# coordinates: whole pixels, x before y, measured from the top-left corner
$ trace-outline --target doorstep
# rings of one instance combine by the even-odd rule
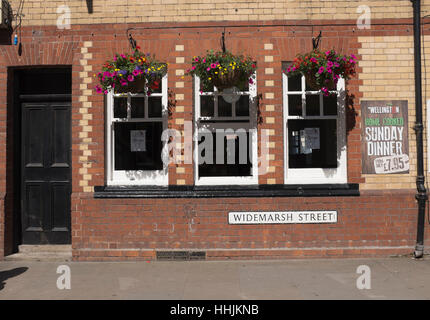
[[[41,261],[45,262],[58,261],[72,261],[72,249],[71,245],[19,245],[19,252],[14,254],[10,255],[4,257],[4,261]]]

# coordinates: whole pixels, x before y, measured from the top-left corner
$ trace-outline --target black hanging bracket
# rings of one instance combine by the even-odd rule
[[[221,42],[221,47],[224,54],[226,52],[225,39],[225,27],[222,33]]]
[[[130,44],[133,50],[136,50],[137,43],[135,39],[133,38],[131,33],[129,33],[129,29],[130,30],[134,28],[131,28],[127,29],[126,33]]]
[[[316,38],[312,38],[313,47],[314,51],[316,49],[318,49],[322,35],[322,31],[320,31],[318,36]]]
[[[89,14],[92,14],[94,10],[93,9],[93,0],[86,0],[87,8]]]

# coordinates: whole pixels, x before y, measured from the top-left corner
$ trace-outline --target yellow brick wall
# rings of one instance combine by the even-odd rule
[[[417,169],[416,165],[417,161],[416,156],[416,136],[413,127],[415,123],[414,54],[413,45],[413,36],[393,36],[389,37],[358,37],[363,46],[359,51],[362,57],[359,66],[363,68],[363,72],[359,74],[359,78],[364,82],[360,89],[363,93],[363,100],[408,100],[408,118],[410,174],[372,175],[364,175],[366,182],[359,187],[362,189],[394,189],[415,188],[416,171]],[[427,122],[425,98],[430,99],[430,81],[424,81],[429,78],[430,72],[430,36],[425,36],[424,41],[427,60],[425,69],[424,58],[422,63],[423,83],[424,143],[424,148],[425,160],[424,164],[426,175],[429,168],[427,164],[427,143],[426,139],[427,131]]]
[[[93,14],[88,14],[86,0],[69,0],[65,1],[51,0],[25,0],[23,11],[25,15],[22,25],[55,25],[58,18],[57,10],[59,6],[66,5],[71,9],[71,24],[106,23],[166,22],[226,21],[273,20],[308,19],[312,20],[329,19],[357,19],[361,14],[356,12],[359,6],[366,5],[371,9],[371,19],[392,18],[410,18],[412,14],[411,0],[377,1],[311,0],[237,0],[233,1],[225,0],[124,0],[93,0]],[[430,12],[430,0],[423,0],[423,12]],[[20,0],[9,0],[13,9],[17,10]]]

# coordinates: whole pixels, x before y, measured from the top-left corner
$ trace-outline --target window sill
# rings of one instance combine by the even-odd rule
[[[154,186],[99,186],[95,187],[94,198],[240,198],[247,197],[251,198],[256,197],[315,197],[360,196],[359,184],[319,184],[317,185],[268,185],[246,186],[170,186],[166,187]]]

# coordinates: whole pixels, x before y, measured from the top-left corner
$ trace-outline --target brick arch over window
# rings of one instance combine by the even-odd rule
[[[18,54],[18,46],[0,46],[0,65],[5,66],[21,66],[44,65],[70,65],[74,64],[74,59],[80,59],[75,53],[79,53],[79,48],[83,45],[79,42],[57,42],[53,43],[47,42],[49,43],[22,43],[22,53],[20,57]]]

